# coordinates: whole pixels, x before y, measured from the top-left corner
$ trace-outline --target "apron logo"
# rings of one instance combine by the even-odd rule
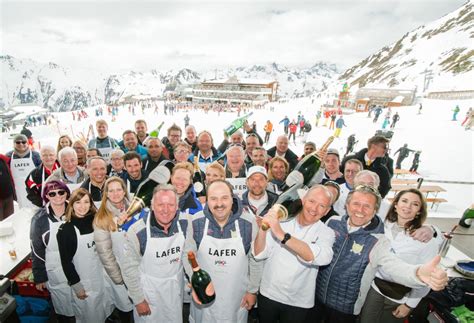
[[[217,250],[219,249],[212,250],[212,248],[209,248],[209,255],[214,256],[222,257],[223,256],[236,256],[236,249],[225,249]]]
[[[170,260],[170,264],[177,263],[180,261],[180,257],[177,257],[177,258]]]
[[[88,241],[87,246],[89,248],[93,248],[95,245],[95,241],[92,241],[90,244]]]
[[[14,167],[27,167],[31,165],[28,163],[16,163],[15,162]]]
[[[215,265],[221,266],[225,266],[226,265],[226,261],[224,260],[216,260],[215,263]]]
[[[179,251],[181,251],[179,246],[175,247],[174,247],[167,249],[169,250],[161,251],[162,252],[158,251],[156,252],[156,256],[157,258],[166,257],[172,254],[176,254],[181,252]]]
[[[351,251],[355,254],[357,255],[361,255],[361,253],[363,249],[364,245],[357,244],[354,240]]]

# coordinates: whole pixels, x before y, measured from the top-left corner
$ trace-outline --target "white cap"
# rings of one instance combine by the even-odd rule
[[[257,173],[259,173],[263,175],[267,178],[268,178],[267,172],[265,168],[262,166],[253,166],[248,169],[248,170],[246,178],[248,179],[250,177],[254,174]]]

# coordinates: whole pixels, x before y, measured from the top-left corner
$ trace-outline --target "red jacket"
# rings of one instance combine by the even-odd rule
[[[290,123],[289,128],[290,133],[296,133],[297,129],[297,125],[294,123]]]

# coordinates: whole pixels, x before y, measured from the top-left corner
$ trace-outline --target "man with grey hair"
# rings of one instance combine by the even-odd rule
[[[27,197],[35,206],[42,207],[43,205],[42,193],[43,189],[43,183],[45,183],[47,179],[59,166],[56,157],[56,150],[53,146],[47,145],[42,146],[40,151],[41,163],[39,166],[32,170],[25,181],[26,188],[27,192]]]
[[[325,224],[336,232],[336,239],[333,247],[334,257],[328,266],[320,267],[316,283],[316,302],[313,322],[356,322],[357,316],[360,312],[375,274],[379,267],[391,275],[397,283],[409,287],[415,287],[428,286],[435,290],[442,290],[447,285],[447,273],[438,266],[441,257],[437,256],[429,262],[420,266],[407,264],[390,252],[390,241],[385,237],[383,221],[376,214],[381,202],[382,198],[378,190],[371,186],[361,185],[349,193],[346,203],[346,215],[332,217]]]
[[[88,176],[82,167],[78,166],[78,161],[76,152],[73,148],[69,147],[65,147],[59,151],[58,155],[58,159],[61,167],[54,171],[48,179],[47,182],[54,180],[58,180],[62,181],[67,185],[71,192],[80,187],[83,182],[88,178]]]
[[[242,146],[238,144],[231,144],[226,152],[226,164],[225,168],[226,172],[226,178],[246,178],[245,156],[245,152]]]
[[[110,163],[108,166],[108,176],[110,177],[112,176],[123,177],[125,172],[124,167],[125,167],[123,157],[125,154],[121,149],[117,148],[110,153]]]
[[[256,260],[266,260],[264,266],[258,301],[259,312],[262,318],[261,322],[304,322],[310,308],[314,306],[316,279],[319,267],[329,264],[333,257],[333,245],[335,238],[334,232],[325,225],[320,219],[326,215],[330,209],[332,197],[328,189],[321,185],[315,185],[309,189],[302,198],[303,208],[289,221],[280,223],[275,209],[271,208],[261,221],[271,229],[265,232],[261,226],[254,242],[252,252]]]
[[[91,195],[93,201],[97,208],[99,208],[102,200],[102,195],[105,182],[107,179],[107,162],[103,157],[99,156],[95,156],[88,159],[86,163],[87,165],[87,171],[89,178],[82,183],[81,187],[87,190]]]
[[[16,192],[16,199],[20,207],[20,208],[27,207],[32,207],[33,205],[28,199],[25,181],[30,173],[32,171],[41,164],[40,156],[37,151],[30,150],[28,143],[28,138],[22,134],[18,134],[13,139],[13,150],[9,151],[6,155],[10,160],[10,168]]]
[[[169,184],[162,184],[155,188],[151,204],[152,210],[129,228],[126,237],[124,249],[124,261],[122,265],[122,275],[132,301],[135,306],[134,315],[136,321],[140,318],[152,322],[182,322],[182,304],[184,287],[183,266],[183,256],[185,237],[188,224],[186,215],[180,213],[178,207],[178,196],[175,188]]]
[[[185,127],[185,136],[184,141],[192,147],[190,151],[194,151],[196,149],[197,145],[197,132],[194,126],[193,125],[189,125]]]

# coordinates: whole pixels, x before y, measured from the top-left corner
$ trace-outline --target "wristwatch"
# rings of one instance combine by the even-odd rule
[[[281,241],[281,244],[285,245],[287,241],[291,238],[291,234],[290,233],[286,233],[285,232],[284,237]]]

